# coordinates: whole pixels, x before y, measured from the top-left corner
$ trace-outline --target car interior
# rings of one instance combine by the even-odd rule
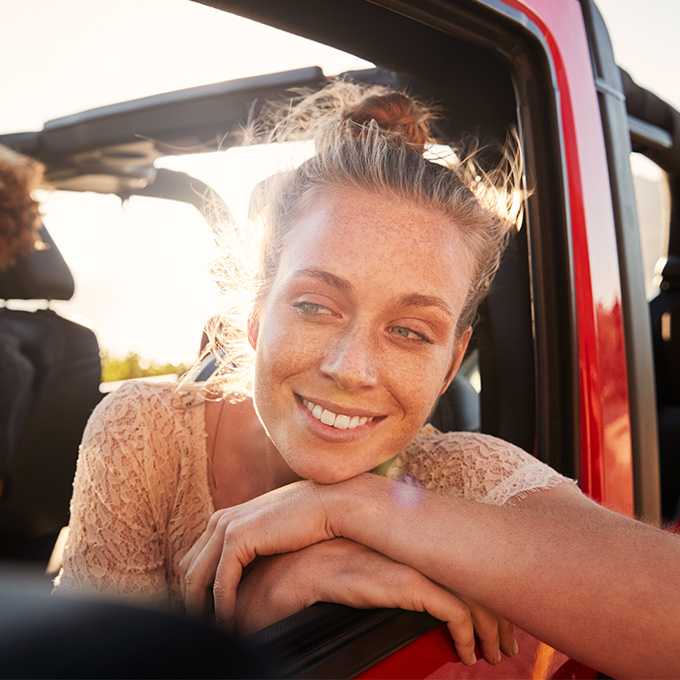
[[[564,215],[561,193],[547,188],[559,180],[559,172],[548,171],[535,200],[521,229],[513,237],[492,291],[482,307],[465,366],[430,418],[442,430],[478,430],[500,436],[547,459],[567,474],[574,474],[575,458],[571,437],[565,437],[555,418],[545,420],[556,427],[536,426],[541,412],[570,403],[572,384],[566,376],[569,362],[547,361],[548,346],[567,347],[562,356],[571,356],[571,332],[555,335],[547,327],[569,327],[569,311],[535,315],[531,278],[550,279],[550,285],[541,285],[539,297],[554,296],[568,276],[568,266],[560,255],[566,244],[558,229],[548,234],[540,213],[556,206],[556,213]],[[238,136],[230,134],[264,101],[284,97],[294,88],[318,89],[328,81],[319,68],[312,67],[173,92],[108,106],[47,122],[42,130],[3,136],[0,142],[41,160],[47,166],[46,181],[55,190],[166,197],[205,208],[197,201],[196,180],[188,175],[154,167],[155,161],[172,150],[216,151],[236,142]],[[363,82],[392,84],[442,106],[437,133],[443,143],[472,134],[480,140],[491,163],[510,130],[519,127],[517,91],[512,66],[494,50],[462,38],[453,40],[427,26],[411,23],[362,4],[361,11],[371,23],[379,20],[383,36],[408,31],[414,45],[429,45],[408,55],[387,39],[368,58],[381,67],[346,73],[341,76]],[[18,442],[28,424],[26,406],[12,404],[15,426],[8,466],[5,507],[16,504],[15,519],[3,514],[3,530],[12,534],[13,553],[5,558],[47,561],[49,545],[68,518],[69,485],[50,485],[41,492],[52,497],[49,516],[44,517],[46,504],[25,502],[47,458],[60,468],[64,481],[74,476],[78,434],[97,401],[95,363],[84,360],[82,384],[71,383],[81,396],[65,400],[77,413],[71,443],[58,450],[51,438],[40,435],[29,456]],[[429,616],[403,612],[358,612],[333,605],[318,605],[258,634],[260,643],[289,656],[290,670],[322,664],[349,663],[349,642],[371,635],[397,646],[438,624]],[[6,308],[0,313],[1,336],[29,335],[49,310],[31,313]],[[538,166],[561,167],[552,161],[555,147],[534,144],[527,168],[532,175]],[[25,345],[20,347],[22,358],[35,372],[35,380],[44,380],[46,374]],[[59,299],[47,286],[24,293],[39,299]],[[18,456],[34,476],[22,478],[16,471]],[[0,295],[8,300],[17,294],[4,280]],[[311,16],[294,8],[292,13],[303,25]],[[456,86],[443,88],[440,76],[446,63],[447,80]],[[540,409],[536,407],[538,377],[540,390],[546,397]],[[68,279],[68,266],[61,260],[60,279]],[[65,356],[56,370],[71,371]],[[558,446],[543,446],[546,436],[560,442]],[[530,240],[541,257],[529,258]],[[537,371],[537,354],[543,357],[544,372]],[[326,30],[326,21],[313,27],[315,33]],[[89,343],[88,356],[96,356],[96,344]],[[538,126],[532,128],[538,136],[550,133]],[[311,32],[311,27],[300,25],[295,32]],[[543,64],[540,81],[550,80]],[[381,645],[367,646],[371,657]],[[363,662],[352,652],[352,665]],[[359,45],[341,44],[348,52]],[[251,17],[259,3],[247,7]],[[550,126],[551,115],[545,116],[543,125]],[[329,43],[327,35],[313,37]],[[559,383],[561,389],[544,389]],[[35,422],[30,431],[40,432]],[[55,247],[49,255],[59,257]]]
[[[527,184],[532,190],[521,229],[513,236],[490,294],[481,307],[472,342],[461,372],[430,417],[438,429],[482,431],[515,443],[569,476],[578,477],[575,334],[568,212],[565,206],[563,161],[551,66],[541,48],[502,14],[471,12],[467,3],[458,3],[442,27],[416,22],[368,2],[328,2],[321,14],[308,2],[251,0],[206,3],[348,51],[380,65],[375,68],[343,73],[342,77],[362,82],[390,84],[441,106],[436,132],[444,144],[472,135],[480,140],[491,163],[510,130],[518,128],[525,151]],[[61,317],[49,308],[49,301],[70,299],[74,283],[68,267],[46,230],[42,233],[50,249],[36,252],[0,276],[0,300],[46,300],[46,307],[32,313],[7,306],[0,309],[0,365],[12,388],[3,391],[0,412],[0,559],[46,565],[60,529],[68,523],[68,507],[80,436],[91,411],[101,398],[99,348],[93,331]],[[210,219],[203,197],[212,189],[188,174],[156,167],[157,159],[172,154],[222,151],[239,142],[238,127],[266,101],[284,98],[297,88],[318,89],[328,81],[319,67],[302,68],[145,97],[48,121],[41,130],[0,136],[0,142],[46,164],[46,185],[58,191],[166,198],[193,205]],[[339,666],[357,670],[438,623],[426,615],[390,611],[358,612],[333,605],[318,605],[259,633],[257,639],[285,659],[281,675],[324,675]],[[658,391],[664,478],[679,470],[667,452],[680,433],[680,391],[672,369],[680,331],[663,336],[664,318],[680,304],[677,260],[680,240],[672,238],[661,294],[652,305],[657,374],[666,376]],[[672,125],[652,118],[644,104],[630,113],[633,119],[667,130],[677,150],[680,119],[673,111]],[[680,474],[672,474],[674,481],[664,488],[664,510],[678,503]],[[351,10],[358,25],[380,30],[351,31],[337,18]],[[638,149],[648,152],[649,128],[632,137]],[[368,641],[360,654],[350,643],[359,638]],[[197,379],[205,379],[211,369],[208,362]],[[680,218],[674,203],[674,229]]]

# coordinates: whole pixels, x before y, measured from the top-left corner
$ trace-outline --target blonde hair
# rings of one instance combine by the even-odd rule
[[[201,358],[213,353],[219,359],[217,369],[204,386],[209,393],[247,395],[251,392],[253,353],[247,341],[248,316],[259,312],[277,272],[280,255],[298,214],[316,190],[333,187],[347,187],[391,195],[446,214],[462,235],[476,265],[468,294],[455,332],[460,333],[473,323],[477,308],[488,291],[499,265],[509,232],[521,222],[525,192],[521,190],[522,168],[516,134],[502,148],[501,161],[489,171],[481,168],[477,144],[437,152],[437,142],[430,127],[438,112],[409,95],[379,86],[363,86],[340,80],[315,93],[302,95],[286,105],[271,106],[244,130],[244,142],[277,143],[305,139],[314,140],[316,154],[293,170],[269,178],[252,198],[249,231],[260,228],[261,236],[256,267],[249,267],[244,233],[232,219],[221,219],[217,233],[222,255],[213,271],[228,302],[220,316],[211,320],[206,329],[209,340]]]

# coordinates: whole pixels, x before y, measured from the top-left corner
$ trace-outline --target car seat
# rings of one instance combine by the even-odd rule
[[[481,394],[477,392],[461,370],[446,392],[439,400],[430,420],[441,431],[480,431],[500,437],[530,451],[534,448],[534,421],[535,415],[533,369],[533,345],[526,248],[527,233],[525,229],[511,238],[488,296],[482,303],[478,311],[478,318],[467,354],[476,352],[482,387]]]
[[[60,316],[50,308],[26,311],[4,307],[0,309],[0,475],[0,559],[47,561],[54,541],[61,527],[68,523],[68,511],[79,443],[88,417],[101,396],[99,389],[101,370],[98,342],[92,330]],[[74,292],[74,282],[68,267],[44,226],[40,235],[49,248],[19,259],[9,270],[0,273],[0,300],[69,300]]]
[[[680,258],[671,255],[663,269],[660,293],[650,302],[650,314],[655,371],[659,438],[662,515],[665,521],[672,520],[676,516],[680,499],[680,284]]]
[[[680,214],[675,197],[680,195],[680,180],[677,176],[668,178],[674,186],[668,258],[661,274],[660,292],[649,303],[655,373],[657,405],[662,516],[665,521],[680,520],[680,237]],[[680,116],[678,116],[678,132],[680,135]]]

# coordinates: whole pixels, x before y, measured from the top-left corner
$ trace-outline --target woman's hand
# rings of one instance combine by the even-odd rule
[[[334,517],[329,514],[327,505],[335,506],[345,495],[356,502],[356,489],[350,488],[347,495],[341,491],[350,482],[324,487],[308,481],[296,482],[258,497],[240,505],[216,511],[210,519],[204,532],[179,563],[184,599],[188,611],[203,613],[212,584],[216,619],[229,624],[235,623],[236,595],[245,567],[258,556],[292,553],[321,542],[327,542],[339,535],[334,528]],[[392,592],[383,604],[362,605],[426,610],[437,618],[460,625],[460,619],[453,619],[453,601],[460,602],[450,593],[415,570],[361,545],[377,559],[389,562],[402,576],[408,569],[412,578],[420,582],[419,599],[394,604],[396,595]],[[498,647],[511,654],[514,640],[511,626],[477,605],[467,605],[481,640],[485,657],[499,660]],[[349,602],[334,591],[327,593],[316,591],[311,602],[306,594],[290,603],[287,599],[282,609],[298,610],[314,601],[328,601],[360,606],[355,600]],[[433,592],[446,593],[448,605],[437,604],[432,597]],[[466,637],[460,632],[454,634],[455,639],[462,640]],[[327,586],[334,580],[326,578],[322,581]],[[356,567],[353,557],[347,567]],[[446,605],[447,616],[440,610]],[[371,502],[368,495],[363,502]],[[340,507],[348,507],[342,501]]]
[[[233,622],[236,602],[236,594],[244,568],[258,556],[292,552],[335,537],[317,484],[307,481],[300,481],[275,490],[239,505],[216,511],[211,517],[204,532],[183,558],[179,565],[185,605],[189,611],[201,614],[205,609],[209,589],[212,584],[216,619],[226,623]]]
[[[238,589],[234,626],[242,633],[254,632],[317,602],[332,602],[358,608],[397,608],[415,611],[424,611],[447,623],[459,656],[465,664],[476,663],[473,627],[477,632],[485,658],[491,663],[501,662],[501,650],[512,656],[517,648],[512,626],[474,603],[466,603],[410,567],[398,563],[364,546],[345,539],[335,539],[315,544],[295,552],[258,559],[248,568]]]

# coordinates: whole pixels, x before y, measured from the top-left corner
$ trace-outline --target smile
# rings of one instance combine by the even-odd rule
[[[341,430],[354,429],[373,420],[373,417],[369,417],[351,416],[347,414],[335,413],[309,400],[303,399],[302,402],[312,416],[324,424]]]
[[[330,442],[341,443],[355,442],[367,436],[388,417],[371,410],[344,406],[321,400],[313,400],[294,392],[295,400],[298,404],[299,412],[307,426],[315,436]]]

